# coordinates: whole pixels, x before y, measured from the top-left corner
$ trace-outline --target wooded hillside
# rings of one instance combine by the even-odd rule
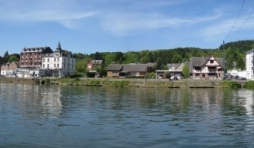
[[[123,52],[98,52],[90,54],[74,53],[74,55],[77,59],[76,68],[77,73],[86,73],[87,71],[86,66],[88,61],[93,59],[94,60],[103,60],[104,68],[105,68],[110,64],[116,63],[120,64],[139,63],[157,63],[155,69],[166,69],[166,64],[171,63],[179,63],[187,61],[192,57],[205,57],[213,55],[216,57],[223,57],[223,44],[217,49],[204,49],[193,47],[191,47],[168,49],[148,50]],[[241,70],[245,69],[245,53],[250,50],[254,48],[254,40],[243,40],[240,41],[225,43],[224,46],[225,51],[224,52],[226,61],[226,65],[227,69],[233,69],[233,62],[236,62],[236,68]]]

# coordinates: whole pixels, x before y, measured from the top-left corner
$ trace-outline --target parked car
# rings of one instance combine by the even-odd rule
[[[246,78],[245,77],[241,77],[240,80],[246,80]]]
[[[179,79],[175,76],[173,76],[169,79],[172,80],[177,80]]]

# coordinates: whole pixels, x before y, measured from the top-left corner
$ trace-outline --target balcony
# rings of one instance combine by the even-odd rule
[[[217,71],[215,70],[208,70],[208,73],[217,73]]]

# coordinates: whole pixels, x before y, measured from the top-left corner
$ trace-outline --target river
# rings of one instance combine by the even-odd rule
[[[224,147],[254,147],[254,107],[253,102],[254,94],[254,90],[240,89],[236,90],[216,88],[208,89],[186,89],[152,88],[126,88],[77,86],[39,85],[0,83],[0,147],[41,147],[45,148],[66,147],[94,147],[98,148],[141,147],[150,148],[179,147]]]

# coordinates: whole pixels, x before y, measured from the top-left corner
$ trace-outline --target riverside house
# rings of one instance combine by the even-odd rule
[[[171,76],[176,77],[179,79],[181,78],[183,74],[182,72],[184,65],[188,65],[188,63],[169,63],[171,64],[167,64],[168,70],[156,70],[156,78],[165,78],[165,73],[168,72],[169,72]]]
[[[23,49],[20,54],[20,67],[25,68],[40,68],[42,63],[42,54],[49,53],[53,53],[52,49],[50,47],[44,46],[46,47],[41,47],[25,48]]]
[[[19,67],[19,62],[10,62],[12,63],[7,62],[9,63],[4,63],[1,67],[1,75],[11,77],[15,77],[16,75],[16,69],[20,68]]]
[[[101,68],[102,66],[102,64],[103,60],[90,60],[87,64],[87,68],[89,71],[96,70],[96,68]]]
[[[189,67],[190,71],[190,74],[193,79],[211,79],[222,78],[224,74],[224,71],[225,67],[223,58],[216,58],[213,56],[209,57],[194,57],[190,58],[190,63]]]
[[[42,56],[42,65],[41,70],[43,70],[42,76],[43,75],[48,75],[52,76],[61,77],[67,75],[74,74],[75,70],[75,59],[73,56],[72,52],[65,50],[62,49],[59,41],[57,48],[53,53],[43,53]]]
[[[110,77],[144,77],[146,75],[148,66],[146,65],[148,64],[112,64],[107,67],[107,76]]]

